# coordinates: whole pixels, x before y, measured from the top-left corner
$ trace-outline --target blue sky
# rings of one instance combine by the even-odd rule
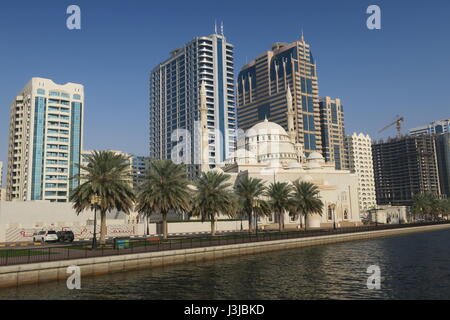
[[[34,76],[51,78],[58,83],[75,82],[84,84],[86,97],[84,144],[86,149],[115,149],[142,155],[148,154],[148,131],[149,71],[168,56],[169,52],[197,36],[208,35],[214,31],[214,20],[223,21],[228,41],[235,45],[235,71],[276,42],[291,42],[299,38],[302,29],[318,63],[319,89],[320,96],[340,97],[345,107],[345,121],[347,133],[365,132],[376,138],[395,134],[394,127],[379,136],[378,131],[400,114],[406,118],[404,130],[435,120],[450,118],[450,61],[449,57],[450,5],[448,0],[415,1],[345,0],[287,0],[275,2],[250,0],[169,1],[117,0],[106,1],[62,0],[43,0],[39,1],[0,1],[0,160],[6,161],[9,106],[16,93]],[[81,6],[82,31],[71,31],[66,28],[66,9],[71,3]],[[368,30],[366,26],[366,8],[372,4],[380,5],[382,14],[382,30]]]

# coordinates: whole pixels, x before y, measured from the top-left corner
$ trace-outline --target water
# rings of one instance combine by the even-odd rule
[[[64,282],[25,286],[20,288],[0,289],[0,299],[189,299],[197,300],[210,299],[397,299],[450,299],[450,230],[441,230],[372,240],[348,242],[321,246],[288,250],[192,264],[173,266],[158,269],[119,273],[96,277],[82,278],[82,290],[68,290]],[[367,268],[371,265],[378,265],[381,270],[381,290],[367,290]]]

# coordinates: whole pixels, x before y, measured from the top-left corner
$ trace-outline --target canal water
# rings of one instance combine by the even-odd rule
[[[64,282],[25,286],[18,288],[0,289],[0,299],[191,299],[195,300],[212,299],[371,299],[450,299],[450,229],[362,241],[358,241],[303,248],[197,263],[180,265],[163,268],[120,273],[81,279],[81,290],[68,290]],[[380,290],[368,290],[367,285],[368,274],[366,269],[373,264],[379,266],[381,273]]]

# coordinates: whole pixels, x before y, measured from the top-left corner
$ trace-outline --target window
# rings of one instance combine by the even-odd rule
[[[348,211],[346,208],[344,211],[344,219],[347,220],[348,218]]]
[[[55,91],[50,91],[49,94],[49,96],[60,96],[60,93]]]
[[[328,208],[328,220],[332,220],[333,218],[333,216],[334,210],[332,205],[329,205]]]
[[[43,89],[37,89],[37,94],[41,95],[45,95],[45,90]]]
[[[73,97],[73,99],[77,100],[81,100],[81,96],[78,94],[74,94]]]

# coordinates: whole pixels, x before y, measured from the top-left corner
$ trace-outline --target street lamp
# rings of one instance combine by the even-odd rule
[[[95,195],[91,197],[90,202],[93,207],[94,207],[94,231],[92,243],[92,249],[93,251],[96,247],[96,223],[97,225],[96,216],[97,206],[101,204],[101,200],[102,200],[100,196]]]
[[[333,229],[336,230],[336,211],[335,209],[336,207],[333,203],[332,207],[333,217]]]

